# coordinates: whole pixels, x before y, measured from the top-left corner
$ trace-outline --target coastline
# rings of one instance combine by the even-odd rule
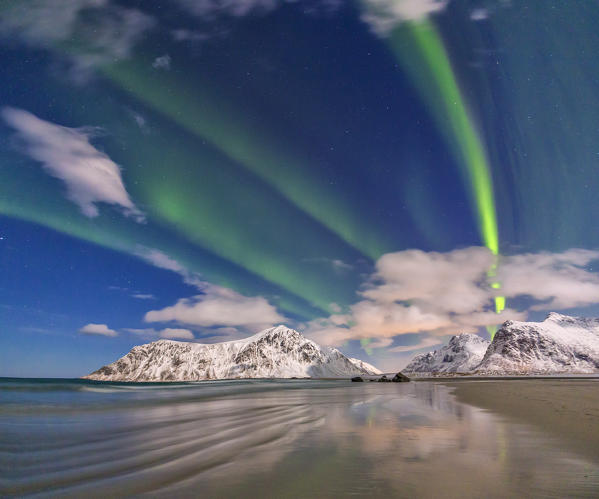
[[[501,385],[510,385],[511,392],[525,385],[558,385],[558,395],[575,385],[589,394],[583,383],[596,391],[590,381],[552,380],[505,381],[471,380],[400,383],[352,383],[348,380],[242,380],[196,383],[116,383],[85,380],[0,380],[3,403],[0,422],[6,459],[0,463],[0,496],[51,495],[60,497],[147,495],[154,497],[196,497],[199,491],[210,497],[245,497],[254,489],[269,497],[599,497],[599,462],[568,443],[521,421],[508,419],[497,411],[485,410],[478,394],[467,404],[460,403],[453,391],[462,389],[488,392],[492,397],[501,394]],[[586,444],[596,448],[594,440]]]
[[[437,378],[429,380],[439,382],[450,388],[457,401],[484,409],[506,418],[531,425],[561,440],[573,450],[599,462],[599,378],[545,378],[505,378],[501,379],[493,378],[474,379],[468,378],[442,380]]]

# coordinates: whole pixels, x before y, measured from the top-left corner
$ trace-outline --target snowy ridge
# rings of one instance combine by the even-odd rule
[[[522,374],[565,373],[593,373],[599,371],[599,319],[580,318],[572,317],[552,312],[543,322],[528,322],[506,321],[497,332],[482,361],[476,370],[483,373]]]
[[[278,326],[241,340],[210,344],[193,343],[167,340],[161,340],[135,347],[126,355],[113,363],[103,367],[83,378],[104,381],[191,381],[213,379],[251,378],[330,377],[343,377],[362,374],[380,374],[379,370],[356,359],[349,359],[337,349],[319,346],[296,331],[283,326]]]
[[[403,371],[407,373],[467,373],[472,371],[481,362],[490,342],[474,334],[463,333],[452,337],[447,345],[437,350],[416,356]]]
[[[349,358],[349,361],[361,369],[368,372],[368,374],[382,375],[384,373],[374,366],[370,364],[359,359],[353,358]]]
[[[528,322],[506,321],[495,335],[491,343],[475,335],[463,334],[451,337],[448,345],[436,351],[416,356],[403,371],[410,373],[471,373],[485,375],[508,375],[576,373],[599,373],[599,319],[573,317],[551,312],[543,322]]]

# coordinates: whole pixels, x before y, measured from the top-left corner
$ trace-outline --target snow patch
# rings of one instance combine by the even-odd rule
[[[135,347],[125,356],[113,363],[103,367],[84,378],[105,381],[195,381],[212,379],[317,377],[344,377],[364,374],[368,375],[381,374],[379,370],[356,359],[349,359],[337,349],[321,346],[303,336],[298,332],[281,325],[265,330],[245,339],[212,344],[193,343],[168,340],[161,340]]]

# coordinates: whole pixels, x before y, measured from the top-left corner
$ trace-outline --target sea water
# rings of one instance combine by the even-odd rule
[[[0,378],[0,496],[87,497],[117,497],[136,494],[152,497],[560,497],[599,497],[599,464],[565,449],[560,443],[536,429],[457,402],[443,383],[432,381],[404,383],[352,383],[346,380],[245,380],[186,383],[105,383],[81,380]]]

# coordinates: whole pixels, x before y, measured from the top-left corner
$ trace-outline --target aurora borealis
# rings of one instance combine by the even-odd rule
[[[560,1],[382,0],[278,2],[274,0],[174,0],[146,3],[113,0],[0,2],[0,41],[3,50],[0,93],[0,318],[3,375],[36,375],[44,370],[61,375],[79,375],[122,355],[133,345],[158,338],[166,328],[177,328],[201,342],[241,337],[277,319],[345,352],[390,369],[457,331],[479,331],[482,336],[506,319],[538,318],[554,308],[581,315],[596,315],[598,233],[594,229],[599,210],[599,36],[595,28],[599,12],[597,3]],[[205,313],[206,303],[214,303],[224,320],[148,321],[176,304],[195,314]],[[248,306],[264,312],[264,325],[244,317]],[[105,325],[110,334],[78,332],[88,324]],[[517,279],[527,268],[528,279],[529,285]]]

